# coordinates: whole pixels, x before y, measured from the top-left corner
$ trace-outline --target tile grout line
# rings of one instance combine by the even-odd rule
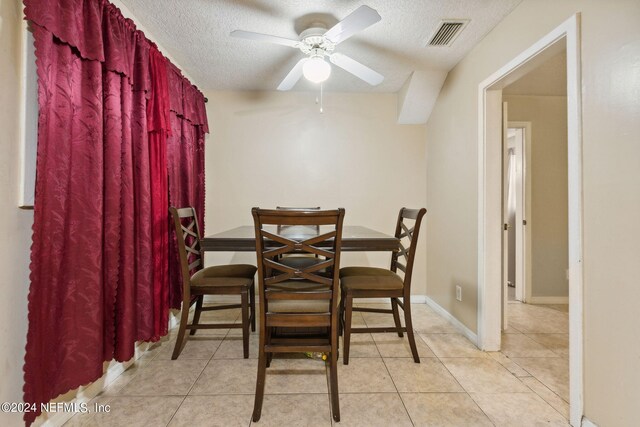
[[[468,390],[461,384],[453,373],[441,359],[440,357],[436,355],[437,359],[452,377],[464,392],[492,424],[496,427],[496,423],[493,420],[480,406],[471,396]],[[502,364],[500,365],[506,370]],[[510,374],[512,373],[507,370]]]
[[[415,426],[415,423],[407,407],[399,391],[395,381],[389,370],[384,357],[381,356],[382,361],[384,366],[387,371],[396,391],[396,393],[398,396],[412,425]],[[377,344],[376,342],[376,346],[377,348]],[[415,334],[415,329],[414,332]],[[405,334],[406,336],[406,331]],[[375,343],[375,338],[374,341]]]
[[[166,427],[168,427],[181,407],[186,399],[187,395],[183,396],[182,400],[176,409],[173,413],[171,417],[165,426]]]
[[[560,414],[567,422],[569,421],[566,417],[549,402],[542,396],[539,394],[529,386],[523,382],[523,386],[524,385],[529,388],[532,392],[546,403],[554,410]],[[554,391],[552,390],[545,384],[534,376],[530,376],[532,377],[525,377],[528,378],[532,378],[539,382],[540,384],[563,402],[569,404],[565,400]]]
[[[221,339],[219,344],[216,349],[212,354],[204,365],[201,371],[198,376],[193,383],[189,388],[186,393],[183,397],[182,401],[174,413],[169,421],[166,426],[168,426],[171,422],[181,407],[184,403],[186,399],[190,394],[193,388],[198,381],[202,376],[206,368],[211,361],[228,335],[231,329],[228,330],[222,339]],[[186,345],[189,339],[188,337],[184,345]],[[233,323],[237,320],[238,316],[237,316]],[[203,358],[199,360],[204,360]]]

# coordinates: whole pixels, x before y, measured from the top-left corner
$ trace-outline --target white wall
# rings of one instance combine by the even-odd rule
[[[568,283],[565,272],[568,267],[568,239],[567,132],[567,96],[540,96],[504,95],[502,99],[508,103],[509,121],[531,121],[532,132],[531,141],[531,170],[529,174],[531,181],[531,218],[527,219],[527,227],[531,228],[531,255],[532,271],[531,296],[536,297],[568,297]]]
[[[22,13],[20,1],[0,1],[0,130],[0,198],[3,202],[3,206],[0,210],[0,377],[0,402],[22,402],[22,396],[24,351],[26,342],[27,320],[28,268],[31,237],[32,212],[18,209],[19,197],[20,167],[20,120],[18,104],[20,97],[20,53],[21,23]],[[22,415],[3,412],[0,415],[0,426],[21,425]]]
[[[477,303],[455,303],[453,285],[456,281],[464,283],[463,294],[477,294],[478,130],[478,84],[575,13],[582,12],[582,66],[584,210],[584,407],[586,417],[601,426],[628,426],[637,424],[637,405],[640,400],[640,371],[638,366],[640,351],[640,330],[637,318],[640,269],[640,221],[640,106],[640,3],[636,0],[599,1],[595,0],[525,0],[497,26],[449,73],[427,126],[427,199],[431,214],[428,223],[428,294],[470,328],[477,330]]]
[[[252,224],[251,208],[255,206],[266,208],[278,206],[320,206],[324,208],[345,207],[345,225],[362,225],[390,234],[394,232],[398,212],[401,207],[425,207],[425,125],[397,125],[397,100],[395,94],[344,94],[326,93],[324,97],[324,113],[320,114],[315,103],[316,94],[304,93],[208,92],[207,109],[211,131],[206,147],[206,233],[210,234],[238,226]],[[414,294],[426,294],[425,243],[428,237],[425,232],[420,239],[412,288]],[[388,267],[390,253],[349,253],[343,255],[342,265],[355,264]],[[209,254],[208,263],[241,262],[255,262],[255,254]]]

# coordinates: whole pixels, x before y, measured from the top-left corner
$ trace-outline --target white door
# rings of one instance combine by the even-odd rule
[[[511,157],[512,161],[510,182],[513,186],[513,192],[510,188],[511,215],[513,219],[515,204],[515,215],[514,228],[509,230],[511,234],[511,242],[515,241],[514,247],[510,247],[511,253],[515,252],[515,276],[512,270],[509,275],[515,278],[515,300],[525,302],[529,300],[530,292],[528,288],[531,278],[531,226],[528,222],[530,215],[531,186],[528,171],[530,167],[530,152],[531,122],[509,122],[509,147],[514,153]]]
[[[502,217],[503,221],[502,256],[502,282],[503,286],[502,299],[502,329],[506,330],[508,326],[508,277],[509,231],[508,218],[509,214],[508,209],[509,168],[508,126],[508,106],[506,102],[503,102],[502,117],[502,144],[502,160],[503,158],[502,171],[503,182],[502,189]]]
[[[525,284],[525,233],[526,221],[524,213],[525,211],[525,199],[524,182],[525,178],[524,145],[524,128],[516,128],[515,147],[515,199],[516,203],[515,236],[516,245],[515,252],[516,263],[515,268],[515,276],[516,280],[515,287],[515,299],[518,301],[524,301],[524,295],[523,291]]]

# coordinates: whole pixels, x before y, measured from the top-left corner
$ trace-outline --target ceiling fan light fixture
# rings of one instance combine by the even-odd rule
[[[318,55],[319,56],[313,56],[304,63],[303,68],[303,74],[306,79],[314,83],[320,83],[326,81],[329,77],[331,73],[331,67],[329,63],[324,60],[322,56]]]

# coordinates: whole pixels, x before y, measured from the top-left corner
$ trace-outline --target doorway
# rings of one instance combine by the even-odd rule
[[[582,168],[580,45],[580,15],[576,14],[479,84],[478,101],[478,141],[479,145],[478,182],[478,345],[481,349],[495,351],[501,348],[501,335],[503,294],[502,247],[503,243],[502,202],[502,137],[503,133],[502,112],[502,89],[530,71],[565,48],[567,53],[567,105],[568,145],[567,153],[568,173],[568,210],[569,298],[571,309],[569,316],[570,341],[569,346],[570,419],[571,425],[580,425],[583,414],[583,328],[582,313],[583,275],[582,260],[583,256],[582,233]]]

